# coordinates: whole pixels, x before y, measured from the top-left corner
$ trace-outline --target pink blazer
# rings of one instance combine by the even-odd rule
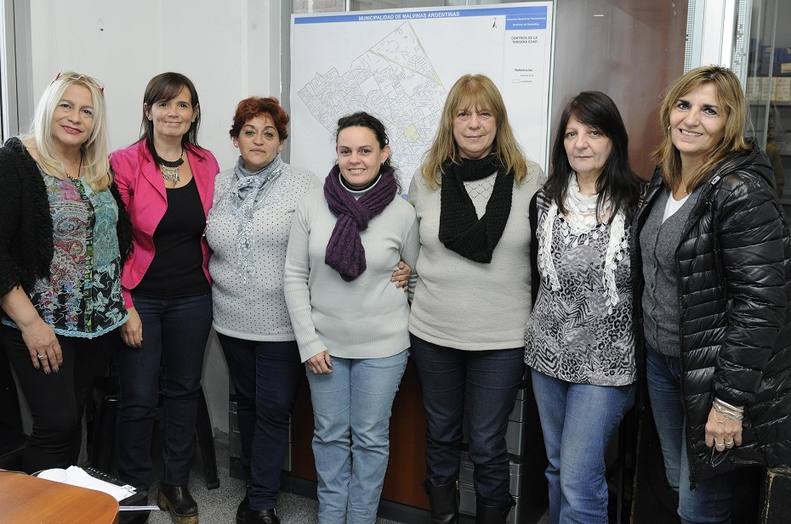
[[[163,178],[143,139],[130,146],[113,152],[110,156],[110,162],[121,198],[129,215],[132,226],[132,249],[122,269],[121,284],[126,308],[134,307],[130,292],[140,283],[153,260],[155,251],[153,237],[155,231],[167,209],[167,197]],[[207,150],[201,149],[199,154],[186,148],[186,154],[205,213],[207,215],[212,203],[215,177],[219,171],[219,166],[214,156]],[[211,252],[204,237],[201,243],[203,258],[203,270],[210,283],[211,281],[207,266]]]

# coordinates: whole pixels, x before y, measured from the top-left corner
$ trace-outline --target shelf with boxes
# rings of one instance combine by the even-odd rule
[[[760,45],[757,40],[751,39],[751,54],[755,62],[751,67],[752,76],[748,76],[745,87],[745,95],[750,102],[764,102],[768,101],[782,103],[791,103],[791,47],[775,47],[767,45]]]
[[[752,76],[747,78],[745,89],[745,95],[751,105],[763,104],[768,101],[780,105],[791,106],[791,76]]]

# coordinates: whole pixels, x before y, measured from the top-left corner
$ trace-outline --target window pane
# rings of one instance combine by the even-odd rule
[[[749,105],[748,123],[746,134],[754,139],[758,145],[764,148],[771,161],[775,174],[776,189],[785,206],[791,206],[791,25],[781,21],[791,21],[791,2],[775,0],[753,0],[750,20],[749,41],[748,74],[745,89]]]

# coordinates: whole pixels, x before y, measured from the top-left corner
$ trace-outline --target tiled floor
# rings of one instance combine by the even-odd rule
[[[244,481],[229,477],[229,458],[227,445],[218,439],[215,446],[217,457],[218,474],[220,481],[220,487],[213,490],[207,490],[203,479],[203,475],[200,467],[194,467],[191,475],[190,490],[199,507],[199,518],[201,524],[217,524],[234,523],[236,509],[244,494]],[[317,513],[318,502],[312,499],[288,493],[282,493],[279,498],[277,507],[282,524],[318,524]],[[169,524],[171,520],[168,514],[164,512],[152,512],[148,522],[152,524]],[[398,524],[393,520],[377,519],[377,524]],[[150,499],[154,502],[157,489],[155,485],[151,492]]]

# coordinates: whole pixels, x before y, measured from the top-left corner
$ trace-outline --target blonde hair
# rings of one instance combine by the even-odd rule
[[[671,85],[660,106],[660,121],[664,135],[661,144],[653,153],[653,158],[659,166],[665,183],[673,190],[677,189],[681,183],[681,160],[679,152],[673,144],[670,126],[670,115],[678,100],[698,87],[708,84],[714,84],[718,103],[726,119],[723,138],[707,155],[707,159],[694,171],[686,188],[689,193],[701,185],[717,165],[730,154],[743,152],[749,149],[743,135],[745,126],[747,109],[744,95],[740,82],[734,73],[726,68],[715,66],[705,66],[690,70]]]
[[[517,182],[521,182],[527,174],[526,160],[516,141],[508,121],[507,112],[501,94],[493,82],[487,76],[479,74],[474,75],[468,74],[459,78],[452,87],[448,95],[443,108],[440,122],[433,142],[421,166],[421,174],[429,188],[436,189],[441,185],[442,166],[447,162],[459,163],[461,158],[458,147],[453,136],[453,124],[455,116],[460,109],[486,109],[492,112],[496,120],[496,133],[492,151],[500,159],[507,170],[512,171]]]
[[[102,86],[97,80],[87,75],[73,72],[63,72],[58,75],[45,90],[38,102],[30,129],[30,135],[35,143],[37,162],[43,171],[58,178],[67,178],[66,171],[63,162],[56,157],[52,134],[52,125],[53,115],[67,88],[73,85],[79,85],[88,89],[91,94],[93,110],[93,125],[88,138],[81,146],[83,177],[95,192],[107,189],[111,182],[106,129],[106,109]]]

